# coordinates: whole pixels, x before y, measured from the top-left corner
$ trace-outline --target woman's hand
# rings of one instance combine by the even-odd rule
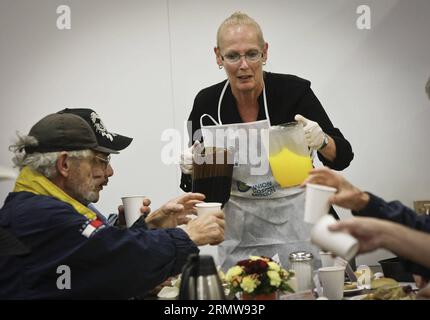
[[[332,138],[324,132],[318,123],[314,121],[308,119],[299,114],[295,115],[295,120],[302,124],[305,132],[305,137],[309,147],[310,148],[317,151],[321,154],[328,160],[332,162],[335,160],[337,152],[336,144]]]

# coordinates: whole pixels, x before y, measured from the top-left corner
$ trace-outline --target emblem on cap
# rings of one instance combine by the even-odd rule
[[[92,112],[90,116],[92,122],[94,127],[95,127],[96,132],[107,138],[111,141],[113,141],[113,137],[115,137],[110,133],[108,132],[100,117],[96,112]]]

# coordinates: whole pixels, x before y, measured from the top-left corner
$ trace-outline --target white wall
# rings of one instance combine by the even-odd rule
[[[151,197],[155,208],[180,193],[178,166],[161,164],[160,153],[165,143],[161,141],[161,134],[165,128],[176,128],[182,132],[196,93],[202,88],[222,80],[226,75],[216,67],[213,51],[217,26],[233,11],[240,10],[248,13],[260,23],[269,46],[269,61],[265,68],[269,71],[294,74],[311,80],[313,88],[335,125],[339,127],[353,145],[355,158],[344,174],[356,184],[389,200],[398,199],[409,205],[416,199],[430,199],[428,160],[430,156],[427,139],[430,135],[430,104],[424,93],[424,85],[430,74],[430,44],[428,40],[430,4],[429,0],[348,0],[270,0],[266,1],[130,0],[123,1],[105,0],[80,1],[76,0],[0,0],[0,165],[10,165],[11,154],[7,150],[16,130],[26,134],[34,122],[45,115],[65,107],[91,107],[98,111],[108,128],[134,137],[133,145],[112,160],[116,173],[103,193],[99,207],[106,212],[114,211],[122,195],[128,193],[142,193]],[[61,31],[56,28],[56,7],[62,4],[70,5],[72,12],[72,30]],[[358,30],[356,26],[356,8],[362,4],[370,5],[373,25],[370,30]],[[0,199],[4,199],[13,183],[0,182]],[[364,257],[363,262],[372,262],[385,253]]]

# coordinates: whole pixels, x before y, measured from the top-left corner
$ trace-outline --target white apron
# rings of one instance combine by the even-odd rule
[[[226,225],[224,242],[218,246],[219,263],[224,272],[240,260],[245,259],[252,255],[257,255],[271,257],[278,253],[282,265],[286,267],[288,262],[288,254],[294,251],[303,250],[313,253],[316,258],[317,249],[309,243],[310,226],[303,221],[304,205],[304,192],[300,187],[282,188],[276,183],[270,170],[267,153],[261,142],[261,138],[259,134],[256,146],[249,146],[249,152],[243,152],[243,148],[237,148],[238,144],[233,144],[234,139],[240,143],[247,139],[250,135],[270,127],[270,120],[267,105],[265,88],[263,88],[263,96],[266,120],[252,122],[232,124],[222,124],[221,113],[221,105],[224,94],[229,84],[228,80],[221,93],[218,104],[218,122],[206,113],[199,118],[205,147],[223,147],[235,145],[234,154],[235,163],[233,173],[231,197],[224,207]],[[203,117],[209,117],[216,125],[203,126]],[[268,169],[258,171],[257,168]],[[222,136],[220,132],[226,133]],[[254,165],[260,161],[259,165]]]

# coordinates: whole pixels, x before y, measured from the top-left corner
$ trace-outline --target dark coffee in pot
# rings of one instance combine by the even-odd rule
[[[202,153],[194,156],[192,186],[192,191],[206,194],[205,202],[219,202],[224,205],[230,198],[231,187],[233,167],[232,155],[229,150],[220,148],[205,148]]]

